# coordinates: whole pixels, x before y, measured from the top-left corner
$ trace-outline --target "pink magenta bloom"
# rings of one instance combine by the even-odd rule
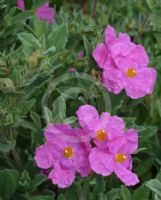
[[[17,7],[22,10],[25,10],[25,7],[24,0],[17,0]]]
[[[141,45],[137,45],[131,42],[130,38],[127,34],[123,33],[119,33],[118,38],[114,28],[110,26],[108,26],[105,31],[105,42],[98,45],[93,52],[93,56],[99,67],[103,69],[103,74],[102,78],[105,86],[109,91],[116,94],[120,93],[124,88],[127,95],[134,99],[140,98],[148,94],[152,94],[153,90],[156,79],[157,74],[155,69],[148,67],[149,58],[143,46]]]
[[[88,105],[83,105],[82,107],[81,105],[76,113],[78,117],[79,122],[82,128],[87,129],[90,134],[90,136],[94,139],[94,143],[100,148],[106,148],[109,144],[109,142],[113,140],[115,138],[120,137],[123,133],[124,135],[125,124],[122,118],[121,118],[117,116],[110,116],[110,114],[106,112],[102,113],[100,116],[94,106]]]
[[[88,137],[84,138],[85,132],[81,129],[76,129],[78,128],[72,129],[70,125],[56,124],[51,124],[47,126],[45,131],[46,143],[36,149],[35,158],[38,167],[43,168],[41,169],[46,169],[50,168],[51,172],[49,173],[48,177],[52,180],[53,184],[57,184],[61,188],[65,188],[71,185],[75,178],[76,172],[79,172],[83,177],[89,175],[90,171],[90,166],[88,158],[91,149]]]
[[[82,59],[84,55],[84,52],[82,50],[77,53],[77,57],[78,59]]]
[[[76,71],[76,68],[72,67],[70,67],[69,69],[68,67],[68,72],[73,73],[77,72]]]
[[[47,21],[48,23],[52,23],[54,20],[55,15],[55,11],[51,6],[50,8],[49,3],[45,3],[45,4],[37,9],[36,12],[37,17],[42,21]]]
[[[115,173],[118,178],[127,186],[132,186],[138,183],[139,181],[137,175],[132,172],[131,173],[132,167],[132,159],[131,154],[137,149],[138,145],[138,135],[135,129],[129,129],[125,134],[118,138],[115,138],[114,140],[110,142],[109,147],[105,149],[102,149],[98,147],[93,148],[91,151],[89,158],[92,170],[99,174],[103,175],[104,176],[108,176],[112,174],[113,173]]]

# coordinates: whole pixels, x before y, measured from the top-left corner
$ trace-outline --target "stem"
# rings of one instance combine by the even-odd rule
[[[13,157],[15,162],[16,162],[17,166],[21,172],[22,171],[23,171],[24,168],[20,158],[15,148],[11,150],[11,153]],[[9,129],[10,137],[11,143],[14,139],[13,134],[13,130],[11,127]]]
[[[6,154],[4,155],[6,164],[12,169],[15,169],[16,171],[16,168],[13,163],[9,160],[8,156]]]
[[[95,18],[96,18],[96,12],[97,4],[98,0],[94,0],[93,9],[92,17]]]
[[[147,24],[149,17],[150,16],[146,16],[146,17],[140,30],[139,30],[137,35],[135,36],[134,41],[135,42],[139,41],[138,40],[141,36],[144,30],[146,24]]]
[[[24,168],[20,158],[15,148],[12,150],[11,151],[12,155],[20,171],[23,171]]]

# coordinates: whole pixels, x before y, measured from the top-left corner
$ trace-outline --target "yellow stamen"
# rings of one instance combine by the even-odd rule
[[[133,68],[129,68],[126,72],[126,76],[130,78],[132,78],[136,76],[136,70]]]
[[[103,130],[98,130],[96,133],[96,139],[99,141],[104,141],[107,137],[107,133]]]
[[[73,151],[72,147],[66,147],[65,149],[64,147],[63,154],[65,158],[72,158],[73,156]]]
[[[126,159],[126,155],[122,153],[119,153],[115,155],[115,161],[120,164],[124,162]]]

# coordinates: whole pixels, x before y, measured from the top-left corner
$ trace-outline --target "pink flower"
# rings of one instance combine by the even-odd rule
[[[82,128],[88,130],[89,134],[93,138],[96,145],[91,151],[89,157],[90,165],[93,171],[104,176],[109,176],[114,172],[117,176],[125,185],[129,186],[137,184],[139,181],[137,175],[131,172],[132,168],[132,159],[131,154],[137,150],[138,146],[138,132],[134,129],[129,129],[125,132],[125,125],[124,121],[120,117],[114,116],[110,116],[110,114],[106,112],[102,113],[100,116],[94,106],[88,105],[84,105],[79,108],[77,112],[78,119],[80,124]]]
[[[49,124],[45,131],[46,143],[36,149],[35,158],[38,167],[43,168],[41,169],[46,169],[50,168],[51,172],[49,173],[48,177],[52,180],[53,184],[57,184],[61,188],[65,188],[71,185],[75,178],[76,171],[78,172],[83,176],[87,176],[90,172],[90,167],[88,158],[91,148],[89,142],[89,138],[84,136],[85,134],[83,130],[77,128],[73,129],[69,125],[57,124]]]
[[[127,95],[134,99],[140,98],[148,94],[152,94],[153,90],[156,79],[157,74],[155,69],[147,67],[149,60],[148,56],[143,46],[134,44],[130,39],[128,35],[124,33],[120,33],[117,38],[116,32],[112,26],[108,26],[105,31],[105,42],[98,45],[93,52],[93,56],[96,62],[98,63],[99,67],[103,69],[103,74],[102,79],[105,86],[109,91],[116,94],[120,93],[124,88]]]
[[[17,0],[17,7],[22,10],[25,10],[25,7],[24,0]]]
[[[47,21],[48,23],[52,23],[54,20],[55,15],[55,11],[51,6],[50,8],[49,3],[45,3],[45,4],[37,9],[36,12],[37,17],[42,21]]]
[[[73,67],[69,67],[71,68],[68,68],[68,72],[73,73],[77,72],[75,71],[77,70]]]
[[[110,116],[110,114],[106,112],[102,113],[99,117],[99,115],[97,111],[94,106],[88,105],[82,105],[84,106],[80,106],[76,113],[78,117],[79,122],[82,128],[87,129],[90,134],[90,136],[94,139],[94,143],[100,148],[106,148],[109,144],[109,142],[113,140],[115,138],[120,137],[123,133],[124,135],[125,124],[122,118],[121,118],[117,116]]]
[[[102,149],[98,147],[93,148],[91,151],[89,158],[92,170],[99,174],[103,175],[104,176],[108,176],[112,174],[114,172],[121,181],[127,186],[132,186],[138,183],[139,181],[137,175],[132,172],[131,173],[132,167],[132,159],[131,154],[137,149],[138,143],[138,136],[136,130],[132,129],[129,129],[125,134],[118,138],[115,138],[114,140],[110,142],[109,147],[105,149]]]
[[[78,59],[82,59],[84,55],[84,52],[82,50],[77,53],[77,57]]]

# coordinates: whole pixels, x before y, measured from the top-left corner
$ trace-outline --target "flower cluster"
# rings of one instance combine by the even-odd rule
[[[102,113],[100,117],[94,106],[89,105],[85,105],[80,107],[76,113],[80,124],[81,128],[73,128],[66,124],[51,124],[47,126],[45,133],[46,143],[36,149],[35,158],[38,167],[51,170],[48,176],[52,180],[53,184],[57,184],[61,188],[65,188],[71,185],[75,178],[76,172],[80,173],[82,177],[88,176],[92,171],[107,177],[113,173],[127,186],[133,186],[139,182],[137,175],[132,172],[132,159],[131,154],[135,152],[138,146],[138,135],[136,129],[125,129],[125,123],[122,118],[115,116],[110,116],[110,114],[106,112]]]
[[[142,45],[135,44],[131,41],[129,36],[125,33],[121,33],[117,36],[114,27],[108,26],[105,31],[105,43],[101,43],[95,48],[93,52],[93,56],[99,67],[103,69],[102,79],[104,85],[107,89],[109,91],[116,94],[120,93],[124,88],[127,95],[133,99],[137,99],[142,97],[147,94],[151,94],[156,80],[156,70],[152,68],[148,67],[149,59],[147,54]]]
[[[35,159],[38,167],[43,168],[41,169],[46,169],[50,168],[51,170],[48,177],[52,180],[53,184],[57,184],[61,188],[65,188],[71,185],[75,178],[76,172],[80,173],[82,177],[88,176],[91,170],[88,158],[89,154],[91,150],[91,146],[87,137],[83,137],[87,135],[82,129],[78,128],[73,128],[69,125],[65,124],[49,124],[44,132],[46,140],[45,144],[37,148],[36,151]]]
[[[51,7],[50,7],[48,2],[46,3],[42,6],[36,9],[35,13],[37,16],[39,20],[44,21],[48,21],[46,22],[50,23],[54,22],[55,14],[55,10]],[[25,5],[24,0],[17,0],[17,7],[22,10],[25,10]]]

